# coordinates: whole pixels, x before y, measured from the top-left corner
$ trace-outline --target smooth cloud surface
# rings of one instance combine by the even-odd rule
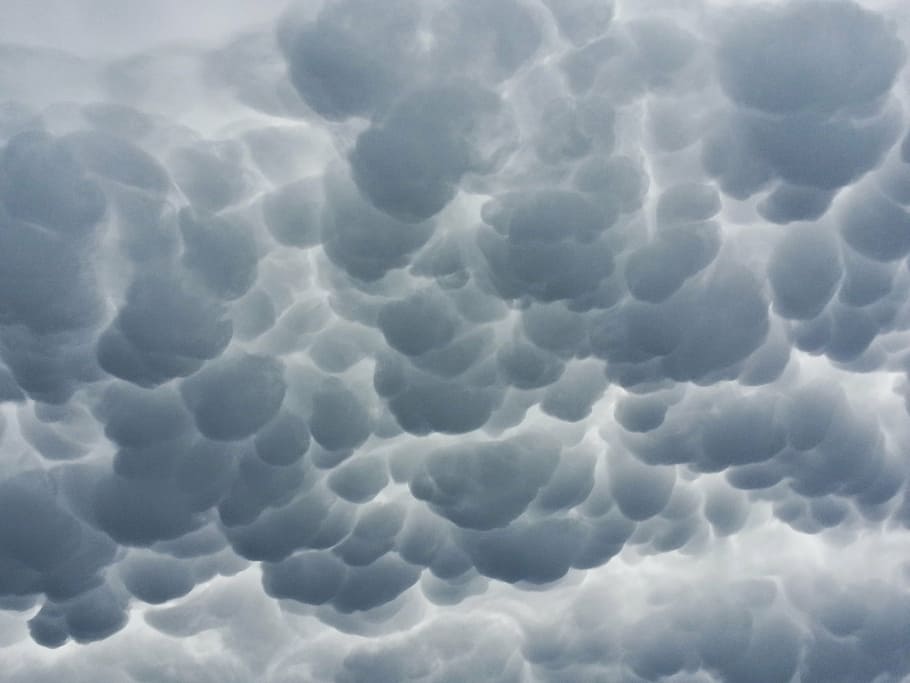
[[[102,27],[92,20],[111,2],[10,3],[0,51],[0,640],[6,681],[476,682],[889,683],[910,680],[910,138],[906,126],[908,16],[900,8],[841,0],[725,4],[583,0],[325,0],[253,9],[238,2],[109,11]]]

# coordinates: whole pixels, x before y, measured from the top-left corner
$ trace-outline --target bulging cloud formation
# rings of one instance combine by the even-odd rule
[[[206,13],[234,12],[194,35],[170,5],[135,53],[122,45],[144,29],[119,13],[112,21],[110,50],[91,50],[35,13],[27,44],[0,44],[0,638],[9,681],[269,681],[493,681],[733,683],[896,682],[910,677],[910,271],[910,138],[906,124],[908,15],[900,6],[851,0],[783,0],[771,3],[636,3],[629,0],[326,0],[255,12],[206,2]],[[68,8],[86,22],[104,3],[85,1]]]

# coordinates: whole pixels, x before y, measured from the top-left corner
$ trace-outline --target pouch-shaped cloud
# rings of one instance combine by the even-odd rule
[[[468,172],[485,173],[502,155],[502,135],[508,128],[496,119],[503,116],[498,96],[494,93],[470,84],[455,83],[447,86],[426,87],[408,95],[394,106],[378,125],[370,128],[359,136],[350,159],[354,179],[362,193],[379,209],[405,222],[419,222],[436,214],[453,198],[461,176]]]
[[[181,384],[181,394],[188,408],[193,414],[197,428],[205,436],[218,440],[238,440],[256,433],[261,428],[276,414],[282,403],[286,389],[280,362],[270,358],[246,354],[234,357],[225,357],[214,362]]]
[[[900,130],[899,115],[888,102],[891,90],[906,57],[906,49],[885,18],[851,2],[819,2],[804,0],[766,7],[747,7],[735,11],[722,32],[716,58],[719,82],[723,91],[739,108],[724,131],[714,135],[705,150],[705,161],[712,174],[719,177],[723,189],[734,196],[750,196],[778,177],[794,187],[836,192],[879,165]],[[778,196],[763,211],[774,222],[817,218],[827,206],[823,198],[801,201],[788,212]]]
[[[27,45],[0,44],[0,648],[8,681],[420,681],[879,683],[908,679],[909,359],[910,143],[905,116],[907,13],[887,0],[783,0],[773,3],[636,3],[631,0],[293,0],[287,8],[229,3],[112,10],[98,23],[99,0],[78,0],[39,20],[47,0],[28,10],[14,0],[4,17]]]
[[[520,515],[535,496],[541,484],[549,479],[558,459],[556,445],[544,442],[538,445],[504,442],[440,450],[429,454],[424,469],[410,484],[413,494],[419,499],[425,500],[453,522],[467,528],[487,529],[505,525]]]
[[[885,18],[854,3],[842,1],[799,0],[778,6],[748,7],[733,15],[731,25],[724,33],[718,54],[720,84],[730,97],[746,106],[772,114],[792,115],[802,112],[831,113],[840,109],[861,106],[887,95],[905,58],[905,49]]]

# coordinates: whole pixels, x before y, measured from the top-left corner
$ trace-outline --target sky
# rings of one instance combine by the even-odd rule
[[[910,10],[887,0],[370,0],[280,1],[6,0],[0,4],[0,657],[8,683],[645,683],[907,683],[910,679],[910,221]]]

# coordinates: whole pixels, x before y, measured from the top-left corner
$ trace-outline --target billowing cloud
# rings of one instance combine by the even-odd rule
[[[11,683],[43,681],[494,682],[842,683],[910,681],[910,271],[910,142],[905,115],[910,15],[897,3],[850,0],[635,2],[628,0],[304,0],[283,4],[203,3],[13,2],[0,15],[0,272],[0,646]]]

